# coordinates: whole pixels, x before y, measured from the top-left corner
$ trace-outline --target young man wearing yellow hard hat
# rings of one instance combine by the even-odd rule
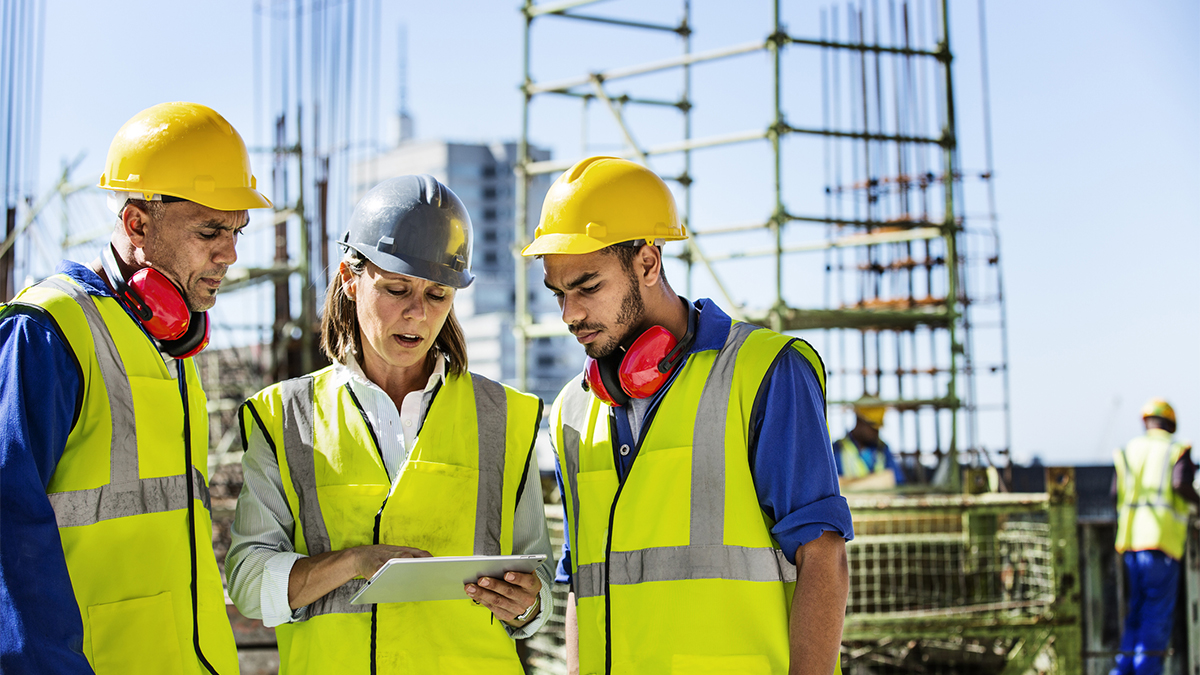
[[[674,294],[663,273],[661,244],[686,238],[670,190],[660,178],[637,163],[595,156],[578,163],[556,180],[546,198],[534,240],[522,253],[543,258],[546,286],[558,298],[563,320],[590,356],[582,376],[566,385],[552,408],[550,420],[564,498],[567,539],[559,578],[570,582],[574,600],[568,605],[568,661],[582,673],[757,672],[835,673],[848,590],[845,541],[853,536],[849,509],[839,493],[825,418],[823,364],[808,343],[731,319],[711,300],[688,301]]]
[[[1110,675],[1156,675],[1162,672],[1164,656],[1170,642],[1180,571],[1187,535],[1190,505],[1200,504],[1193,482],[1196,470],[1190,456],[1191,443],[1175,440],[1176,419],[1174,409],[1163,399],[1150,399],[1141,410],[1146,432],[1114,452],[1114,491],[1117,497],[1118,523],[1116,549],[1122,557],[1130,584],[1129,606],[1116,665]]]
[[[190,103],[164,103],[138,113],[123,126],[112,142],[99,186],[107,191],[118,220],[109,245],[89,267],[65,260],[53,276],[25,290],[0,311],[0,414],[7,421],[0,434],[0,671],[51,673],[238,673],[237,653],[226,612],[221,580],[212,551],[207,476],[208,423],[205,398],[192,357],[208,343],[208,315],[227,269],[236,259],[235,245],[252,209],[272,206],[256,187],[243,139],[225,119],[208,107]]]
[[[834,454],[840,479],[843,489],[885,489],[905,482],[904,474],[890,449],[880,436],[887,407],[877,398],[872,396],[864,396],[854,403],[855,425],[845,436],[834,444]]]

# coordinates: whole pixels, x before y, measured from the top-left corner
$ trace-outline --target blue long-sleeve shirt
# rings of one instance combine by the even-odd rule
[[[82,379],[76,357],[49,314],[12,305],[0,315],[0,672],[74,674],[93,672],[82,651],[83,625],[68,572],[56,521],[46,491],[78,416]],[[62,262],[56,271],[66,273],[92,296],[113,297],[105,284],[94,271],[73,262]]]
[[[774,523],[771,532],[789,561],[793,562],[797,548],[817,538],[825,531],[833,531],[848,540],[853,538],[851,515],[846,501],[839,493],[836,467],[826,424],[824,396],[813,368],[801,354],[790,348],[783,352],[768,376],[769,382],[765,400],[756,412],[751,437],[758,439],[749,450],[753,478],[760,506]],[[696,304],[700,311],[695,339],[688,355],[723,348],[731,326],[731,318],[710,300],[701,298]],[[634,444],[627,407],[613,408],[618,444]],[[570,583],[569,543],[565,543],[556,581]],[[652,399],[645,418],[659,403],[682,368],[677,368],[668,382]],[[618,457],[621,461],[618,471],[625,474],[634,458],[632,454]],[[561,466],[557,466],[556,476],[562,491]]]

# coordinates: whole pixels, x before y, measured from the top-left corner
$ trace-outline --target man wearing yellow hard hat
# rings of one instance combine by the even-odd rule
[[[1114,452],[1115,484],[1118,511],[1116,549],[1122,556],[1130,588],[1129,606],[1116,665],[1110,675],[1156,675],[1162,672],[1164,656],[1170,642],[1181,566],[1188,530],[1189,505],[1200,505],[1200,498],[1193,485],[1196,468],[1190,456],[1191,444],[1172,438],[1176,428],[1175,411],[1164,399],[1150,399],[1141,410],[1146,432]]]
[[[854,402],[855,426],[834,445],[834,454],[843,489],[869,489],[888,488],[905,482],[904,474],[890,449],[880,436],[886,410],[885,404],[876,397],[866,395]]]
[[[543,258],[546,285],[559,301],[563,320],[589,355],[583,373],[565,386],[551,410],[550,421],[564,500],[567,540],[559,578],[572,586],[568,610],[568,663],[582,673],[836,672],[849,582],[844,542],[853,536],[849,509],[839,492],[825,418],[823,363],[808,343],[732,319],[709,299],[690,302],[676,295],[663,274],[663,244],[687,238],[668,185],[645,167],[622,159],[595,156],[577,163],[555,181],[546,196],[534,241],[522,253]]]
[[[213,551],[207,475],[208,422],[205,398],[192,357],[208,343],[210,310],[229,266],[236,260],[235,245],[252,209],[272,206],[257,189],[243,139],[223,117],[206,106],[190,103],[164,103],[142,111],[125,123],[112,142],[98,187],[108,190],[117,219],[110,243],[89,266],[63,260],[54,275],[24,290],[0,310],[0,471],[0,672],[237,674],[237,655]]]

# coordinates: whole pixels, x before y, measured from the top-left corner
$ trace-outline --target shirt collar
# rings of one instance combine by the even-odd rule
[[[379,389],[378,385],[368,378],[356,358],[350,358],[348,363],[335,362],[336,368],[339,374],[339,384],[353,380],[360,384]],[[423,390],[425,394],[438,387],[445,379],[446,366],[445,365],[446,359],[439,355],[435,360],[435,366]]]
[[[695,338],[689,352],[691,354],[712,350],[719,350],[723,348],[728,337],[732,324],[732,318],[711,300],[711,299],[701,298],[694,303],[695,308],[699,311]]]
[[[104,297],[116,297],[99,275],[91,268],[74,261],[61,260],[54,271],[66,275],[81,286],[90,295]]]

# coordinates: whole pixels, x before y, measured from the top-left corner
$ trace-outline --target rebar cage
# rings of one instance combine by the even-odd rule
[[[1048,469],[1047,493],[996,493],[949,495],[852,495],[847,498],[854,516],[855,538],[846,545],[850,571],[850,597],[843,637],[843,672],[865,674],[911,672],[940,673],[1024,673],[1037,662],[1039,672],[1075,673],[1081,667],[1078,568],[1074,474],[1072,469]]]

